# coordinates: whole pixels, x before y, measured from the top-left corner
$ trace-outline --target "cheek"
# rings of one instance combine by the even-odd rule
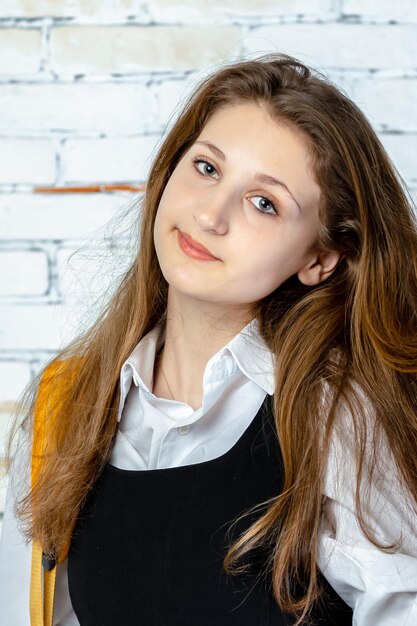
[[[155,219],[153,231],[153,239],[156,252],[158,258],[159,264],[163,263],[165,254],[165,249],[164,240],[166,237],[167,228],[166,205],[161,201],[159,205]]]
[[[182,215],[187,211],[183,202],[179,202],[179,199],[184,198],[184,193],[180,192],[177,187],[168,183],[161,197],[158,208],[155,220],[154,230],[161,234],[165,232],[169,232],[172,228],[178,226],[178,223]]]
[[[160,234],[168,226],[170,221],[174,218],[175,209],[174,194],[170,193],[169,185],[167,185],[161,197],[156,214],[155,218],[154,229],[154,233],[156,232]]]
[[[256,301],[268,295],[278,287],[286,278],[285,271],[282,265],[282,260],[276,254],[268,258],[264,256],[259,256],[243,259],[242,260],[239,273],[239,289],[244,297],[249,301]]]
[[[259,300],[271,293],[293,275],[298,272],[302,264],[302,260],[294,251],[294,247],[297,249],[296,241],[290,246],[285,246],[282,238],[277,237],[269,247],[266,241],[263,246],[259,244],[255,254],[242,256],[240,264],[240,269],[239,273],[242,292],[245,292],[248,298],[252,300]]]

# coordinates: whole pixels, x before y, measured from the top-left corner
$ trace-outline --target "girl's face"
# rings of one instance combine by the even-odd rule
[[[263,108],[254,103],[240,103],[216,111],[206,124],[196,141],[183,156],[171,176],[162,195],[155,222],[154,241],[161,269],[170,289],[185,296],[216,305],[251,305],[268,295],[295,273],[305,284],[315,284],[328,275],[331,258],[307,252],[318,235],[320,190],[310,169],[310,156],[306,141],[301,134],[287,125],[274,121]],[[213,256],[204,258],[187,245],[187,241],[205,247]]]

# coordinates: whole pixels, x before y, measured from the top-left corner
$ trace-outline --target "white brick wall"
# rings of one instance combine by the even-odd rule
[[[0,405],[4,407],[11,404],[19,396],[23,389],[29,381],[31,372],[29,363],[26,361],[11,361],[9,362],[0,362]],[[3,444],[0,441],[0,446]]]
[[[52,70],[62,75],[82,73],[86,72],[104,74],[120,72],[156,71],[187,71],[195,69],[195,59],[204,64],[213,64],[218,63],[233,52],[240,52],[240,29],[234,26],[158,26],[75,26],[60,27],[53,30],[51,39]]]
[[[28,76],[39,71],[42,46],[41,35],[40,29],[32,29],[7,28],[0,30],[0,73],[5,74],[24,75]]]
[[[271,18],[293,18],[298,16],[308,18],[322,19],[328,17],[334,11],[335,3],[331,0],[279,0],[261,0],[257,2],[250,0],[154,0],[150,4],[150,12],[153,19],[178,23],[178,15],[184,23],[209,20],[214,22],[249,18],[249,23]]]
[[[343,68],[347,70],[357,70],[384,69],[400,66],[404,69],[413,69],[417,55],[417,46],[416,27],[412,25],[370,25],[350,23],[322,23],[320,24],[295,24],[260,26],[252,29],[248,38],[244,40],[246,49],[250,54],[275,49],[300,57],[304,61],[327,68]]]
[[[144,82],[112,83],[108,80],[97,83],[93,82],[71,83],[35,82],[8,84],[5,77],[0,85],[0,132],[8,135],[12,133],[61,137],[69,133],[92,134],[96,136],[102,134],[128,134],[148,131],[157,127],[154,97],[155,90],[147,88]]]
[[[113,248],[102,246],[73,247],[65,246],[59,249],[57,255],[57,287],[59,296],[65,297],[65,301],[80,309],[88,310],[89,304],[93,306],[100,298],[105,297],[116,287],[129,266],[132,259],[131,255],[124,245],[120,245]]]
[[[25,248],[19,250],[0,250],[0,296],[28,296],[45,295],[48,288],[48,261],[46,253],[43,251],[29,250]]]
[[[89,303],[116,284],[118,275],[130,260],[121,247],[114,258],[103,246],[107,222],[135,203],[139,196],[132,193],[68,194],[32,193],[35,185],[138,183],[146,180],[151,159],[170,118],[192,86],[216,64],[277,49],[294,54],[324,70],[363,108],[378,132],[385,147],[416,197],[417,183],[417,3],[413,0],[360,0],[158,0],[3,0],[0,4],[0,303],[0,475],[2,470],[2,448],[12,406],[33,373],[95,312]]]
[[[109,138],[95,139],[69,139],[64,143],[62,151],[62,167],[61,176],[63,180],[71,182],[89,182],[93,180],[100,182],[105,182],[110,180],[119,182],[128,181],[146,181],[151,161],[159,140],[159,135],[143,135],[136,137]]]
[[[4,352],[15,355],[45,351],[53,351],[70,340],[80,320],[76,310],[62,304],[48,303],[39,304],[31,300],[31,304],[4,304],[0,310],[0,344]]]
[[[366,3],[362,0],[344,0],[343,5],[343,10],[345,15],[351,15],[363,18],[367,20],[390,21],[417,22],[417,5],[415,0],[399,0],[395,1],[389,0],[366,0]]]
[[[372,80],[361,79],[357,81],[353,88],[353,96],[358,104],[370,119],[376,129],[390,131],[417,132],[417,107],[411,104],[416,102],[417,94],[417,79],[412,75],[404,78],[400,76],[393,78],[387,78],[383,77]]]
[[[0,18],[41,18],[45,17],[89,19],[93,18],[118,19],[122,19],[132,15],[140,13],[140,3],[136,0],[34,0],[30,1],[14,0],[2,0],[0,7]]]
[[[0,138],[0,184],[5,183],[52,184],[54,183],[56,172],[56,153],[53,142],[49,140],[37,139]]]
[[[410,185],[417,188],[417,134],[383,134],[380,138],[384,146],[394,163],[400,174],[405,180]]]
[[[0,209],[1,239],[11,242],[17,240],[24,242],[31,246],[33,240],[43,240],[50,241],[70,239],[79,239],[88,233],[98,229],[112,218],[130,199],[132,195],[112,193],[106,194],[56,194],[0,193]]]

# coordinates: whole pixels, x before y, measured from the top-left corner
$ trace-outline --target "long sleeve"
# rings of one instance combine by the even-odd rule
[[[0,623],[9,626],[30,626],[29,605],[31,562],[31,544],[27,542],[21,530],[21,525],[14,512],[16,500],[22,492],[30,477],[29,473],[28,454],[30,444],[26,434],[22,429],[17,451],[12,466],[7,494],[0,546]],[[66,562],[58,566],[56,583],[54,619],[54,626],[80,626],[72,608],[68,590]]]
[[[375,533],[378,540],[387,545],[400,541],[398,550],[389,552],[383,551],[372,544],[366,537],[359,525],[355,510],[356,466],[351,433],[346,428],[343,436],[335,435],[330,450],[325,489],[326,501],[319,541],[318,564],[325,576],[336,591],[354,611],[353,626],[414,626],[417,622],[417,517],[409,496],[401,484],[396,466],[386,443],[382,441],[372,481],[366,482],[369,466],[365,466],[365,488],[362,494],[367,523]]]

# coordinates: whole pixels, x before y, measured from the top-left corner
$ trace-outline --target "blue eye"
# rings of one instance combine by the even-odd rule
[[[259,195],[255,196],[252,196],[252,198],[260,198],[261,200],[261,207],[256,207],[258,210],[262,212],[268,214],[275,215],[277,214],[277,210],[274,204],[267,197]]]
[[[215,168],[210,162],[200,158],[196,158],[192,160],[194,161],[192,162],[196,164],[196,168],[201,174],[210,176],[213,172],[217,173],[216,169]],[[203,164],[203,172],[198,166],[199,164]]]
[[[217,171],[213,164],[207,160],[202,158],[197,157],[192,159],[193,163],[194,163],[197,170],[201,175],[206,176],[213,177],[212,174],[217,174]],[[256,209],[260,212],[264,214],[273,215],[277,215],[278,211],[273,203],[268,197],[260,195],[256,195],[251,198],[260,198],[262,202],[261,207],[254,205]],[[198,166],[202,164],[203,165],[202,169]]]

